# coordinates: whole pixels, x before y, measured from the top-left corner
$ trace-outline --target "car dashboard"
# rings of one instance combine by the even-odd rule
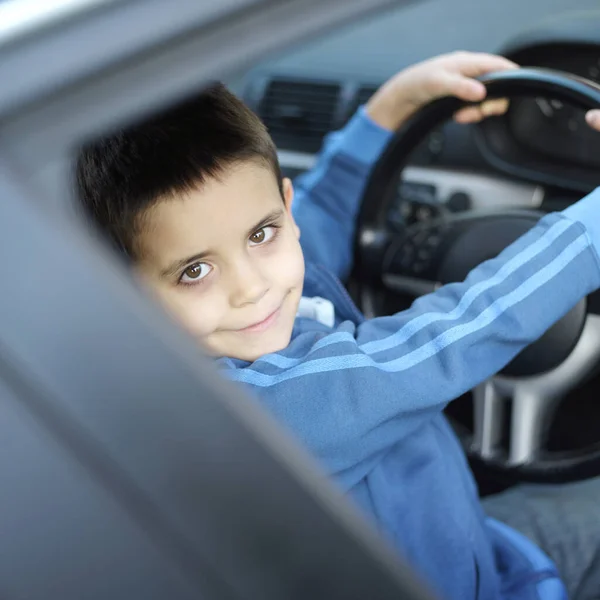
[[[586,126],[583,111],[551,97],[512,98],[507,113],[475,125],[460,125],[451,121],[432,131],[413,152],[386,217],[388,230],[401,230],[406,224],[435,218],[440,210],[458,212],[474,209],[533,209],[547,212],[564,209],[600,184],[600,135]],[[285,68],[291,63],[284,61],[274,66],[270,64],[255,69],[243,79],[237,90],[264,121],[277,145],[283,174],[294,178],[312,167],[327,135],[343,127],[360,106],[364,105],[387,76],[375,80],[343,68],[339,74],[304,64],[302,69]],[[600,10],[592,13],[574,12],[572,18],[555,19],[514,35],[495,50],[523,66],[562,70],[600,83]],[[598,441],[597,420],[597,377],[561,404],[555,428],[549,434],[549,446],[560,452]],[[472,404],[468,395],[448,407],[452,416],[468,427],[472,426]],[[408,307],[410,299],[387,291],[380,301],[385,314]],[[497,480],[486,480],[486,475],[474,468],[482,490],[498,491]],[[588,311],[600,315],[600,293],[588,297]],[[363,302],[362,308],[369,317],[369,312]]]
[[[600,184],[600,136],[585,124],[583,111],[553,98],[512,98],[509,110],[504,116],[488,119],[480,124],[465,126],[450,122],[432,132],[415,151],[404,174],[404,184],[398,188],[398,205],[400,212],[404,200],[417,197],[444,204],[452,210],[511,207],[551,210],[563,208]],[[365,104],[384,79],[375,83],[367,78],[335,76],[309,76],[306,68],[300,74],[270,67],[256,69],[246,77],[240,89],[245,100],[264,120],[279,149],[281,165],[285,174],[293,178],[312,166],[327,134],[344,126],[360,106]],[[498,51],[521,65],[562,70],[600,83],[600,37],[590,25],[590,19],[576,14],[573,18],[548,27],[541,27],[507,41]],[[600,13],[596,13],[595,23],[600,25]],[[559,27],[566,27],[570,32],[567,36]]]

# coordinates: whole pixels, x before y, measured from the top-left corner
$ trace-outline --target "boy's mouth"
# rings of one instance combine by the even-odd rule
[[[264,319],[260,321],[254,323],[246,327],[239,329],[238,332],[243,333],[253,333],[262,332],[266,330],[274,324],[277,320],[281,312],[282,304],[281,304]]]

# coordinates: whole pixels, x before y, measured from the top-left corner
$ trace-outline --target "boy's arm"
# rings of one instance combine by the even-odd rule
[[[229,372],[233,379],[251,385],[264,405],[296,434],[323,462],[331,474],[338,474],[343,485],[350,487],[367,474],[375,461],[393,445],[417,430],[425,420],[440,412],[447,403],[496,373],[527,345],[536,340],[581,299],[600,286],[600,266],[598,251],[600,247],[600,193],[600,188],[565,212],[547,216],[533,229],[495,258],[475,268],[463,283],[449,285],[416,301],[410,309],[389,317],[377,318],[355,327],[347,321],[330,335],[300,334],[282,354],[267,355],[247,367]]]
[[[502,57],[479,53],[456,52],[428,60],[401,71],[383,85],[342,131],[330,135],[315,167],[296,181],[296,199],[293,206],[294,216],[301,230],[301,243],[306,257],[311,263],[322,264],[342,280],[348,276],[352,266],[355,225],[363,192],[372,168],[391,137],[391,131],[396,130],[422,106],[441,96],[453,95],[467,101],[475,102],[485,100],[486,88],[475,78],[488,72],[516,68],[515,64]],[[465,108],[454,116],[457,121],[463,123],[475,122],[489,116],[500,114],[506,110],[508,104],[503,100],[491,100]],[[600,110],[588,112],[588,123],[600,131]]]
[[[329,136],[315,167],[296,181],[296,198],[293,205],[293,213],[301,232],[301,242],[306,258],[311,262],[323,265],[342,280],[346,278],[352,266],[355,225],[363,191],[372,168],[395,130],[419,108],[438,97],[452,95],[468,101],[476,102],[484,100],[486,93],[485,87],[473,78],[491,71],[516,68],[515,64],[502,57],[478,53],[456,52],[422,62],[398,73],[383,85],[342,131]],[[455,118],[462,123],[474,122],[488,116],[505,112],[507,105],[505,100],[492,100],[460,111]]]
[[[372,168],[392,136],[391,132],[381,127],[366,114],[365,109],[361,108],[341,131],[329,135],[314,167],[309,172],[294,180],[295,195],[293,213],[301,232],[300,240],[305,257],[310,262],[323,265],[341,279],[347,278],[352,266],[355,226],[363,191]]]

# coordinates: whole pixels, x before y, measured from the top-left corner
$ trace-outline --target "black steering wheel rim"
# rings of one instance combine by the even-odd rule
[[[385,216],[387,209],[395,198],[402,173],[411,154],[432,130],[450,119],[458,110],[470,104],[453,97],[445,97],[431,103],[420,110],[395,134],[373,169],[363,195],[357,230],[356,260],[358,280],[371,278],[374,264],[372,257],[367,261],[362,261],[365,235],[383,248],[387,243],[386,235],[381,233],[385,228]],[[595,83],[573,75],[547,69],[526,68],[517,70],[490,74],[480,78],[487,88],[487,98],[511,98],[527,96],[550,96],[585,110],[600,107],[600,87]],[[600,475],[600,443],[590,447],[565,454],[539,455],[533,462],[511,466],[504,458],[482,458],[474,448],[472,436],[459,431],[458,436],[468,456],[472,459],[486,465],[490,470],[510,476],[512,480],[540,482],[572,481]]]
[[[425,137],[438,126],[451,119],[458,110],[472,104],[454,97],[444,97],[430,103],[421,109],[403,126],[395,134],[374,167],[364,192],[359,218],[359,223],[361,227],[377,225],[381,211],[381,205],[390,202],[391,183],[398,180],[411,154]],[[551,95],[557,99],[586,110],[600,107],[600,86],[591,81],[571,74],[549,69],[535,68],[522,68],[522,69],[491,73],[479,79],[486,86],[488,99],[508,97],[513,98],[522,96]],[[384,199],[377,203],[368,201],[374,198]]]

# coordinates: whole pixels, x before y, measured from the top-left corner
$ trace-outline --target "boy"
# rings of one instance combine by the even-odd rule
[[[417,65],[391,79],[341,133],[332,136],[315,169],[301,180],[292,214],[293,191],[291,181],[281,178],[275,148],[260,121],[221,86],[214,86],[194,100],[128,131],[120,132],[84,150],[77,165],[80,199],[94,221],[131,260],[134,270],[186,329],[221,363],[227,376],[244,384],[317,455],[326,468],[442,597],[457,599],[560,598],[565,593],[552,562],[527,538],[485,516],[464,456],[441,411],[445,404],[501,369],[526,345],[534,340],[584,296],[600,286],[600,227],[595,224],[594,194],[562,214],[551,215],[499,257],[476,268],[464,283],[447,286],[394,316],[365,321],[339,282],[350,271],[355,217],[368,173],[394,130],[417,108],[438,96],[452,94],[476,102],[485,99],[483,86],[471,78],[486,72],[516,67],[500,57],[459,52]],[[495,101],[462,111],[456,118],[466,123],[505,109],[505,103]],[[580,572],[567,582],[574,590],[584,578]],[[544,297],[545,314],[535,309]]]

